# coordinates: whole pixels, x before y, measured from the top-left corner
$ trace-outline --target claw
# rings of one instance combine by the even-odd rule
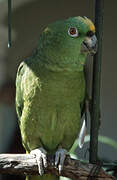
[[[30,154],[32,154],[36,156],[37,164],[38,164],[39,174],[42,176],[44,173],[43,165],[46,169],[47,165],[47,155],[46,157],[47,153],[43,148],[37,148],[39,149],[35,149],[30,152]]]
[[[63,169],[64,161],[66,157],[67,154],[68,156],[68,154],[67,150],[61,148],[59,149],[58,150],[55,155],[55,166],[59,165],[58,166],[59,174],[61,174],[61,172]]]

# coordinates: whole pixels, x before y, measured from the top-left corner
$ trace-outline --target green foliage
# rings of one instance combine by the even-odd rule
[[[112,147],[112,148],[116,148],[117,150],[117,142],[114,140],[106,136],[103,136],[99,135],[98,137],[98,141],[104,144],[106,144]],[[85,138],[85,143],[90,141],[90,135],[87,135]]]

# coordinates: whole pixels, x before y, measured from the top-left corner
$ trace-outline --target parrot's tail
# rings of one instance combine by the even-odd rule
[[[59,180],[59,177],[55,175],[47,174],[46,174],[42,176],[28,176],[27,175],[26,180]]]

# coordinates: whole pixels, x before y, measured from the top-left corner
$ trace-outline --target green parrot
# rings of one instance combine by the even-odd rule
[[[86,125],[85,120],[80,131],[80,126],[81,117],[83,113],[86,96],[86,86],[84,72],[84,68],[86,57],[88,53],[92,54],[96,53],[97,41],[95,34],[95,25],[86,17],[82,17],[78,16],[55,22],[47,26],[42,33],[39,40],[38,45],[32,56],[26,59],[19,65],[16,81],[16,109],[19,121],[23,145],[27,153],[34,154],[37,160],[40,176],[31,176],[27,177],[27,180],[58,180],[59,177],[49,174],[44,174],[44,167],[47,167],[47,154],[55,154],[55,166],[57,166],[59,173],[62,171],[65,158],[73,144],[79,132],[80,132],[79,141],[79,146],[82,147],[84,137],[86,130]]]

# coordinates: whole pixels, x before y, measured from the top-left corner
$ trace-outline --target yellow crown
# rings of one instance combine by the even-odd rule
[[[92,21],[86,17],[83,18],[86,20],[84,20],[87,25],[88,25],[90,30],[95,33],[95,27]]]

